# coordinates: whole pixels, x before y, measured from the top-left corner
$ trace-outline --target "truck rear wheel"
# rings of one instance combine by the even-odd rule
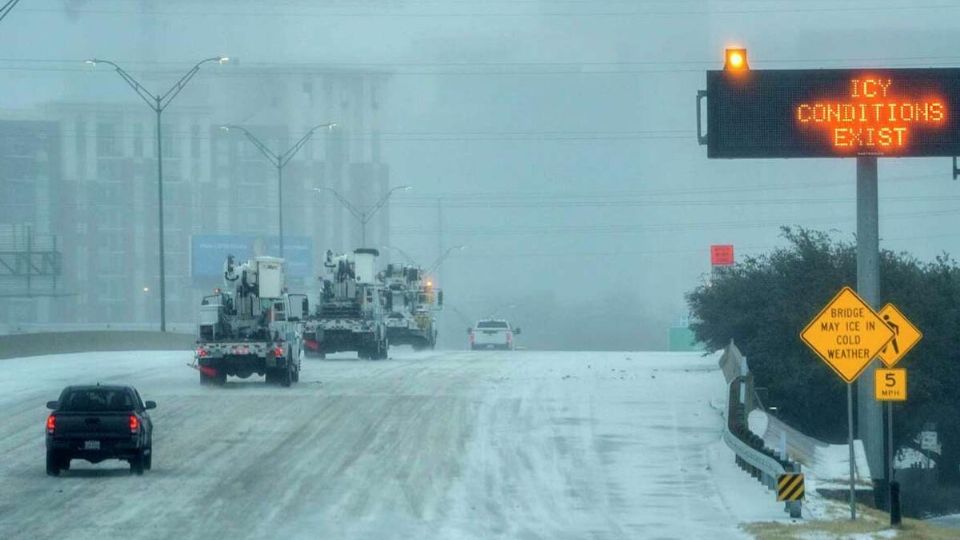
[[[291,387],[293,380],[292,369],[289,367],[285,369],[280,373],[279,382],[282,387]]]
[[[55,451],[51,450],[47,450],[46,457],[46,474],[50,476],[59,476],[60,472],[60,458]]]
[[[139,476],[144,474],[145,467],[143,451],[141,449],[134,457],[129,460],[131,473],[135,474]]]

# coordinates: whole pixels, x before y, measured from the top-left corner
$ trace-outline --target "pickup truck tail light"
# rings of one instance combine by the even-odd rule
[[[135,433],[139,432],[140,422],[137,416],[133,415],[129,415],[129,427],[131,433]]]
[[[511,344],[513,340],[513,335],[511,332],[507,332],[506,336],[506,340],[508,344]]]
[[[52,414],[47,417],[46,423],[46,428],[47,434],[54,434],[56,425],[56,417]]]
[[[471,331],[469,335],[469,342],[472,346],[475,342],[475,336],[474,332]]]
[[[209,354],[207,350],[203,348],[198,348],[196,351],[196,355],[198,358],[202,358],[208,356],[208,353]]]
[[[275,357],[282,357],[284,356],[284,352],[282,348],[278,346],[277,346],[273,348],[273,353]]]

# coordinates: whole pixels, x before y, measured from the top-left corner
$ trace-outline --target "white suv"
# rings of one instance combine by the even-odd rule
[[[498,320],[489,319],[478,321],[474,328],[468,328],[470,347],[473,350],[484,349],[489,349],[514,350],[514,336],[521,333],[520,328],[511,328],[510,324],[504,320]]]

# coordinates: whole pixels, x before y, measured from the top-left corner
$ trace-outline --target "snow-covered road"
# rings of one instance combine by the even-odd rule
[[[259,379],[233,380],[225,387],[200,387],[188,353],[88,353],[0,361],[0,538],[204,538],[531,539],[741,538],[740,521],[783,519],[782,505],[774,503],[772,494],[734,467],[731,452],[719,440],[722,421],[714,405],[724,402],[724,386],[714,358],[682,353],[517,352],[402,353],[386,361],[306,360],[300,384],[291,389],[266,386]],[[73,469],[57,479],[44,475],[43,403],[56,398],[63,385],[96,381],[134,384],[145,398],[157,401],[153,470],[140,477],[131,476],[125,463],[110,461],[94,466],[75,460]]]

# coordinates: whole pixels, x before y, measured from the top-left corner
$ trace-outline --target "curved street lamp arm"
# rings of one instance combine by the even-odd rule
[[[278,163],[281,167],[286,165],[306,143],[318,129],[326,127],[326,128],[330,128],[336,125],[335,123],[325,123],[313,127],[309,130],[289,149],[283,154],[277,158]]]
[[[374,207],[367,215],[369,220],[375,214],[386,204],[394,192],[402,190],[406,190],[410,189],[410,186],[396,186],[388,191],[386,195],[379,200]]]
[[[431,266],[427,271],[429,273],[436,271],[449,256],[451,254],[455,251],[458,251],[463,249],[467,246],[463,245],[459,245],[447,249]]]
[[[460,318],[462,322],[466,323],[469,327],[473,327],[476,321],[470,319],[465,315],[454,305],[447,303],[445,306],[453,310],[454,313]]]
[[[388,245],[384,245],[383,248],[395,251],[399,253],[404,257],[412,264],[416,266],[420,266],[408,253],[401,249],[397,247]]]
[[[204,63],[216,61],[221,62],[225,61],[224,57],[215,57],[202,60],[181,77],[166,93],[159,97],[159,105],[161,109],[165,109],[168,104],[182,91],[185,86],[196,74]]]
[[[316,188],[312,188],[316,191],[327,191],[333,194],[336,199],[352,214],[363,223],[365,223],[364,218],[364,214],[355,207],[338,192],[331,188],[324,186]]]
[[[280,166],[280,158],[247,129],[237,125],[226,125],[221,127],[228,131],[233,129],[240,131],[264,156],[276,166]]]
[[[9,13],[17,4],[21,0],[10,0],[0,8],[0,20],[3,20]]]
[[[150,107],[156,111],[159,107],[159,98],[154,96],[131,75],[114,62],[107,60],[103,60],[94,58],[86,62],[93,64],[103,63],[112,66],[117,73]]]

